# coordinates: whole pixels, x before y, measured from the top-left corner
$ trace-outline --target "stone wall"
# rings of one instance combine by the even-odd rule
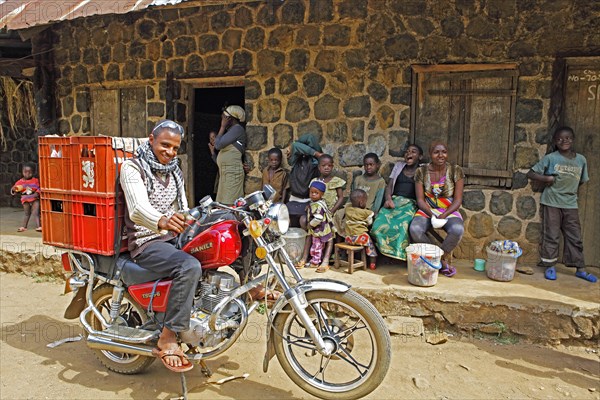
[[[19,90],[14,94],[14,98],[17,102],[21,101],[20,105],[14,102],[10,108],[7,102],[8,94],[4,92],[3,86],[0,84],[0,121],[2,133],[2,139],[0,143],[0,206],[6,206],[21,207],[20,196],[15,196],[11,195],[10,191],[15,182],[22,177],[21,170],[25,163],[32,163],[37,165],[38,161],[37,150],[37,138],[35,134],[34,124],[26,111],[13,116],[16,129],[10,127],[8,112],[12,111],[16,113],[15,108],[22,110],[33,100],[25,98],[31,91]],[[35,176],[40,176],[36,166],[36,172]],[[19,86],[19,81],[14,83]]]
[[[15,182],[22,177],[21,171],[23,166],[27,163],[32,163],[36,165],[36,171],[35,176],[39,176],[39,172],[37,169],[38,160],[37,153],[37,139],[33,128],[21,128],[18,132],[3,124],[3,128],[6,139],[1,145],[0,160],[0,206],[21,207],[20,196],[12,196],[10,191]]]
[[[90,132],[89,87],[136,83],[147,86],[149,124],[169,113],[165,81],[168,72],[172,72],[176,82],[174,115],[185,126],[186,86],[177,79],[228,75],[237,70],[244,70],[249,155],[253,168],[247,180],[246,191],[254,191],[260,182],[260,171],[266,152],[272,146],[285,147],[304,132],[319,134],[325,151],[334,155],[338,172],[350,180],[352,171],[361,167],[363,154],[373,151],[383,159],[382,175],[388,176],[391,163],[400,156],[409,136],[411,92],[411,65],[451,63],[519,63],[519,75],[515,133],[514,182],[511,190],[466,188],[464,210],[468,234],[455,255],[468,258],[478,256],[488,240],[511,237],[525,244],[529,260],[535,260],[540,227],[537,209],[538,195],[532,193],[524,174],[545,152],[548,133],[553,64],[558,56],[598,54],[600,43],[598,6],[581,0],[346,0],[289,0],[281,2],[255,2],[203,7],[162,7],[125,15],[97,16],[55,24],[52,28],[55,35],[56,91],[59,102],[59,131],[64,134],[86,134]]]

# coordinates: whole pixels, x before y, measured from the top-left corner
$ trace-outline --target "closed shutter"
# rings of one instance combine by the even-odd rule
[[[449,152],[449,161],[463,166],[467,176],[466,183],[500,187],[510,187],[512,183],[513,169],[513,141],[518,72],[515,63],[505,65],[455,65],[413,66],[413,94],[411,126],[411,140],[427,149],[430,143],[437,140],[448,144]]]

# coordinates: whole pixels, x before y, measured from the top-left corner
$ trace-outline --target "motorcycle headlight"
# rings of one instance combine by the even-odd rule
[[[284,234],[289,230],[290,221],[288,209],[286,205],[279,203],[272,205],[268,210],[266,214],[266,218],[269,218],[271,221],[268,227],[278,234]]]

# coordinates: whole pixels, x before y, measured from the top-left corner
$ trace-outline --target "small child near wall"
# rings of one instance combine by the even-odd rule
[[[346,231],[345,242],[354,245],[364,246],[366,253],[369,257],[370,261],[369,268],[372,270],[376,269],[376,264],[377,252],[372,240],[369,235],[368,231],[373,222],[374,212],[367,208],[368,195],[363,189],[354,189],[350,195],[350,199],[351,205],[345,206],[345,227]]]
[[[34,170],[34,166],[31,164],[25,164],[22,169],[22,178],[15,183],[11,189],[11,195],[21,194],[21,202],[24,209],[24,216],[22,224],[17,230],[18,232],[22,232],[26,231],[30,218],[33,217],[36,231],[41,232],[42,230],[40,222],[40,187],[39,180],[33,176]]]

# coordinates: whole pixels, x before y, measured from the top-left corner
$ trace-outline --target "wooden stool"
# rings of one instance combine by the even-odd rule
[[[334,267],[339,269],[340,265],[344,267],[348,267],[347,273],[351,274],[355,271],[353,270],[362,268],[362,269],[366,270],[367,266],[366,254],[365,251],[364,246],[352,245],[344,243],[335,243]],[[348,255],[348,261],[341,260],[339,256],[339,250],[346,250]],[[361,251],[362,261],[355,261],[355,252]]]

